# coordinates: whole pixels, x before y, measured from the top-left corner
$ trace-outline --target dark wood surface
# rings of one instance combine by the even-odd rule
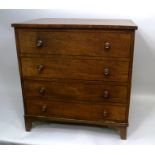
[[[76,123],[98,125],[104,126],[105,125],[113,127],[119,130],[121,139],[126,139],[130,101],[131,80],[134,43],[134,34],[137,27],[131,20],[122,20],[68,19],[40,19],[27,22],[12,24],[15,28],[17,52],[21,81],[25,114],[25,126],[27,131],[30,131],[32,127],[32,122],[38,120],[45,121],[49,120],[63,123]]]
[[[13,27],[24,28],[74,28],[85,29],[83,28],[90,29],[94,29],[92,28],[99,29],[120,29],[133,30],[137,29],[137,27],[134,23],[133,21],[124,19],[125,20],[119,19],[85,19],[75,18],[77,19],[69,18],[44,18],[42,19],[37,19],[29,21],[27,21],[19,23],[13,23],[12,25]]]
[[[126,85],[108,84],[97,83],[93,84],[85,82],[86,83],[82,83],[78,81],[71,82],[69,81],[64,82],[56,81],[58,82],[48,81],[24,80],[24,84],[25,96],[27,98],[34,98],[47,99],[54,100],[52,101],[58,100],[66,102],[73,101],[80,101],[90,103],[91,101],[94,105],[96,103],[93,103],[97,101],[102,102],[116,102],[115,104],[119,103],[124,104],[126,104],[128,89]]]
[[[66,103],[57,101],[52,101],[37,99],[26,99],[26,114],[28,115],[43,116],[50,117],[67,118],[85,120],[89,120],[96,121],[101,120],[99,121],[109,120],[121,122],[124,122],[125,120],[125,114],[126,110],[125,106],[114,106],[106,104],[87,104],[80,102],[82,103],[69,103],[71,102]]]
[[[129,62],[114,61],[94,60],[88,59],[84,60],[76,59],[62,59],[61,56],[54,56],[50,58],[22,58],[22,66],[23,76],[26,77],[34,77],[53,78],[57,78],[78,79],[87,80],[114,81],[128,82],[129,66]],[[43,66],[41,70],[38,71],[39,66]]]
[[[58,31],[50,29],[50,30],[43,29],[39,30],[35,29],[21,29],[17,31],[20,42],[19,47],[20,45],[21,53],[22,54],[28,53],[33,54],[54,54],[71,55],[92,56],[113,57],[120,57],[129,58],[130,56],[130,50],[132,38],[132,36],[130,32],[122,31],[111,31],[95,30],[97,31],[89,30],[64,30]],[[39,42],[41,43],[42,42],[39,47]]]

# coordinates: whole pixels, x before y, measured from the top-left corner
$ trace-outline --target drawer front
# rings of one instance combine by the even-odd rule
[[[121,102],[125,104],[127,100],[127,86],[121,86],[112,84],[106,85],[108,84],[94,84],[87,82],[80,82],[76,81],[72,82],[67,81],[65,82],[55,82],[49,81],[51,82],[42,81],[24,80],[23,84],[24,86],[25,97],[30,98],[39,98],[43,99],[58,100],[67,102],[70,101],[81,101],[92,102],[96,101],[105,102]]]
[[[22,58],[22,66],[23,76],[25,77],[50,78],[54,78],[54,79],[58,78],[71,79],[92,80],[113,81],[127,82],[128,80],[129,62],[114,61],[96,60],[69,59],[65,59],[58,57],[53,57],[49,58]]]
[[[130,55],[130,49],[132,36],[130,32],[116,31],[100,31],[90,30],[92,31],[84,30],[58,30],[60,31],[52,30],[46,30],[24,29],[20,29],[16,32],[18,33],[20,51],[23,55],[24,53],[43,54],[54,54],[75,55],[95,56],[114,57],[129,57]]]
[[[82,120],[100,121],[105,120],[120,121],[125,121],[125,116],[126,110],[125,106],[107,106],[99,104],[84,104],[70,103],[54,102],[42,100],[26,100],[26,115],[33,115],[50,117],[65,118],[75,119]]]

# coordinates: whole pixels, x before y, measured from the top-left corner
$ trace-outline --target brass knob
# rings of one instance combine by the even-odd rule
[[[39,64],[38,66],[37,64],[37,70],[39,74],[44,68],[44,65],[43,64]]]
[[[46,90],[45,87],[40,87],[39,89],[39,93],[42,94],[44,94]]]
[[[47,110],[47,106],[45,105],[43,106],[42,107],[41,111],[44,112],[48,111]]]
[[[37,40],[36,45],[38,47],[42,47],[43,45],[43,41],[41,40]]]
[[[109,68],[104,68],[104,75],[107,76],[111,73],[110,72]]]
[[[108,50],[111,48],[111,44],[109,42],[105,42],[104,47],[107,51]]]
[[[104,90],[103,97],[105,98],[109,98],[109,91],[108,90]]]
[[[102,114],[104,116],[102,117],[107,117],[108,115],[108,113],[105,109]]]

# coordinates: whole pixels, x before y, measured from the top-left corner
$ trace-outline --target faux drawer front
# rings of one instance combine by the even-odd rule
[[[76,82],[50,82],[40,81],[24,80],[24,87],[25,97],[32,98],[37,97],[49,99],[54,100],[60,100],[68,102],[69,101],[84,101],[91,102],[95,101],[106,102],[120,102],[125,103],[127,100],[127,86],[112,85],[102,84],[95,84],[80,82],[76,81]]]
[[[69,103],[55,102],[51,102],[43,100],[44,101],[38,100],[26,100],[26,114],[29,115],[53,117],[63,118],[67,118],[83,120],[90,120],[94,121],[101,120],[105,120],[124,121],[125,119],[125,110],[126,112],[125,106],[105,106],[98,104],[85,104]]]
[[[46,54],[54,54],[75,55],[97,56],[112,57],[129,57],[130,55],[130,49],[132,36],[130,32],[116,31],[100,31],[90,30],[92,31],[84,30],[58,30],[60,31],[52,30],[41,30],[21,29],[17,31],[18,33],[20,51],[21,53]]]
[[[94,60],[66,59],[62,59],[59,57],[53,57],[49,58],[22,58],[22,64],[23,76],[26,77],[55,78],[66,78],[73,79],[92,80],[115,81],[128,82],[128,78],[129,62],[112,61]]]

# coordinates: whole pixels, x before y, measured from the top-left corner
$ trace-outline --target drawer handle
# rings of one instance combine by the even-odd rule
[[[110,72],[109,68],[104,68],[104,75],[107,76],[111,73]]]
[[[36,46],[38,47],[42,47],[43,45],[43,41],[41,40],[37,40]]]
[[[104,47],[107,51],[108,50],[111,48],[111,44],[108,42],[107,41],[104,45]]]
[[[110,97],[109,92],[108,90],[105,90],[103,94],[103,97],[107,99],[108,98]]]
[[[107,117],[108,115],[108,113],[105,109],[102,114],[104,116],[102,117]]]
[[[48,111],[47,110],[47,106],[45,105],[43,106],[42,107],[41,111],[44,112]]]
[[[45,87],[40,87],[39,89],[39,93],[42,94],[44,94],[46,90]]]
[[[37,64],[37,70],[39,74],[44,68],[44,65],[43,64],[39,64],[38,66]]]

